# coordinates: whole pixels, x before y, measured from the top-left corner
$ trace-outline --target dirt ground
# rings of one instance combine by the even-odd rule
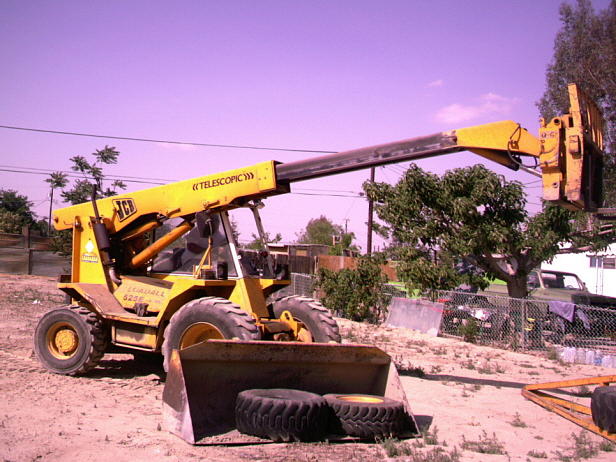
[[[265,444],[240,446],[192,446],[161,429],[161,402],[165,376],[160,365],[136,361],[131,355],[106,355],[98,368],[87,376],[75,378],[51,374],[40,366],[33,354],[32,335],[38,317],[63,301],[52,278],[0,274],[0,457],[4,462],[72,460],[105,461],[182,461],[187,460],[228,461],[361,461],[386,460],[436,461],[480,461],[575,460],[597,451],[589,460],[616,461],[616,452],[600,438],[524,399],[519,392],[523,384],[594,376],[616,374],[616,370],[584,365],[568,365],[540,356],[522,354],[465,343],[454,339],[430,337],[410,330],[371,326],[339,320],[345,342],[376,344],[395,358],[412,409],[426,436],[400,442],[356,443]],[[589,403],[589,398],[576,397],[580,402]]]

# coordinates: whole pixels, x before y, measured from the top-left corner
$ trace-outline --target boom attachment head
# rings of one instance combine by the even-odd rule
[[[540,164],[542,170],[544,199],[574,210],[596,211],[602,205],[603,139],[604,120],[597,106],[576,84],[569,84],[568,88],[570,103],[569,114],[554,118],[547,125],[543,121],[540,130],[541,145]]]

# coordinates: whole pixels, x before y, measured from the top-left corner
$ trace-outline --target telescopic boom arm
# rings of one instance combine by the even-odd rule
[[[601,206],[602,162],[602,141],[603,121],[600,113],[594,104],[574,83],[568,87],[571,105],[570,113],[553,119],[548,124],[541,120],[540,137],[536,138],[518,124],[511,121],[497,122],[353,150],[276,165],[277,181],[289,183],[393,163],[416,160],[461,151],[470,151],[514,170],[523,169],[542,177],[545,200],[555,202],[568,208],[594,211]],[[541,173],[522,164],[522,157],[531,157],[535,159],[535,167],[541,167]]]

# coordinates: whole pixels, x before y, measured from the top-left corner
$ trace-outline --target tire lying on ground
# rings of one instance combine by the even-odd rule
[[[277,442],[302,441],[316,441],[322,439],[327,430],[328,408],[324,398],[316,394],[298,390],[288,389],[251,389],[240,392],[237,398],[235,411],[236,425],[238,431],[247,434],[270,439]]]
[[[328,394],[324,396],[333,414],[330,418],[330,430],[334,433],[350,435],[366,439],[373,439],[377,437],[390,437],[398,435],[408,429],[407,417],[402,403],[397,401],[380,396],[351,394]]]
[[[593,422],[601,429],[611,433],[616,433],[616,386],[603,386],[595,388],[591,397],[591,410]]]

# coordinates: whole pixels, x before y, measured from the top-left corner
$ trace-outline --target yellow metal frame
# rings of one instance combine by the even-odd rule
[[[610,433],[603,430],[596,426],[590,417],[591,415],[591,409],[587,406],[554,396],[543,391],[591,385],[600,385],[605,386],[616,381],[616,375],[604,376],[580,379],[526,385],[521,392],[524,397],[586,429],[595,433],[613,442],[616,442],[616,433]]]

